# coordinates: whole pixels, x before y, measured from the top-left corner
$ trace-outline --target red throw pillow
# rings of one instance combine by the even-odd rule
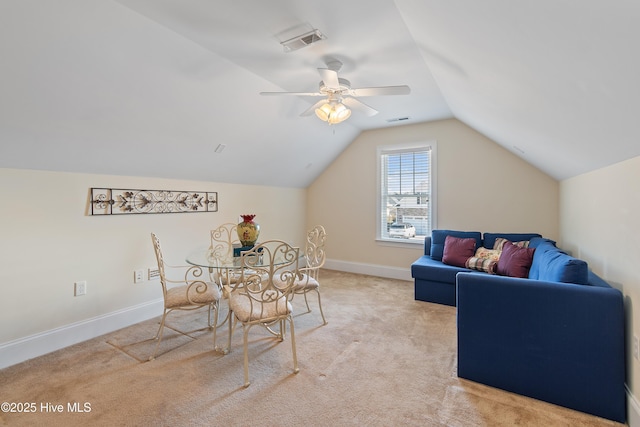
[[[476,238],[460,238],[447,235],[445,239],[442,262],[446,264],[461,267],[465,267],[467,259],[474,256],[475,252]]]
[[[498,261],[497,272],[500,275],[523,278],[528,278],[529,272],[532,262],[535,249],[533,248],[522,248],[517,246],[510,242],[505,242],[502,252]]]

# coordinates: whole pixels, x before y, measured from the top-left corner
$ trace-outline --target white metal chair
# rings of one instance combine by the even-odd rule
[[[277,240],[271,240],[255,246],[254,248],[241,254],[241,277],[236,283],[230,284],[229,305],[229,331],[228,348],[231,349],[231,341],[233,330],[239,321],[243,326],[244,348],[244,370],[245,388],[250,385],[248,370],[248,332],[255,325],[263,326],[281,341],[284,340],[285,322],[289,322],[291,338],[294,368],[294,374],[299,372],[297,361],[294,325],[289,297],[298,267],[299,249],[291,246],[285,242]],[[279,327],[277,332],[271,328],[276,325]]]
[[[299,273],[294,282],[291,294],[291,299],[296,295],[300,294],[304,295],[307,311],[300,314],[305,314],[311,312],[307,297],[308,292],[316,292],[318,300],[319,308],[324,325],[327,324],[322,307],[320,291],[320,284],[318,279],[320,269],[324,266],[326,257],[325,248],[325,244],[327,235],[323,226],[317,225],[308,231],[304,256],[306,263],[305,267],[299,268]]]
[[[237,233],[237,224],[229,223],[225,223],[210,231],[211,244],[209,250],[212,257],[226,261],[230,261],[233,257],[234,244],[240,244],[240,243]]]
[[[230,223],[226,223],[210,231],[210,235],[211,243],[209,249],[209,258],[219,260],[221,265],[232,264],[234,256],[234,246],[240,246],[240,241],[237,232],[237,224]],[[216,270],[215,278],[222,286],[236,282],[240,275],[239,270],[225,268]]]
[[[155,234],[151,232],[151,237],[157,261],[164,300],[164,310],[158,331],[155,337],[157,341],[154,352],[148,360],[153,360],[157,353],[163,334],[167,315],[174,310],[193,310],[208,307],[208,326],[213,329],[215,338],[217,323],[217,314],[221,293],[217,284],[202,280],[203,271],[201,267],[193,266],[172,266],[165,263],[163,256],[159,239]],[[181,276],[180,280],[170,279],[167,275],[167,271],[174,271]],[[213,310],[215,311],[214,322],[212,326],[211,319]]]

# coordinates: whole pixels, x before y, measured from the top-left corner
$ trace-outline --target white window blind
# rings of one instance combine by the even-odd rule
[[[384,240],[399,240],[422,242],[425,236],[430,235],[433,226],[432,215],[435,200],[433,192],[433,171],[435,148],[435,144],[425,144],[420,146],[404,147],[391,147],[379,148],[378,168],[379,172],[378,180],[379,196],[377,238]],[[406,224],[415,228],[415,235],[410,227],[398,227],[398,224]],[[392,227],[395,231],[390,235],[389,231]],[[409,230],[402,234],[397,230]]]

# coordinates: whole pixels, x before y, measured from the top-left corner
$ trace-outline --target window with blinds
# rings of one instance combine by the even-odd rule
[[[378,149],[378,186],[379,190],[378,201],[378,227],[377,238],[384,240],[395,240],[423,242],[425,236],[430,235],[434,225],[433,216],[435,199],[433,191],[435,143],[406,147],[382,147]]]

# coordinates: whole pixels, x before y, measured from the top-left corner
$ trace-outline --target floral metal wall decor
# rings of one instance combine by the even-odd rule
[[[91,215],[149,214],[170,213],[217,212],[218,208],[218,197],[217,192],[204,192],[157,190],[120,189],[104,188],[91,188]]]

